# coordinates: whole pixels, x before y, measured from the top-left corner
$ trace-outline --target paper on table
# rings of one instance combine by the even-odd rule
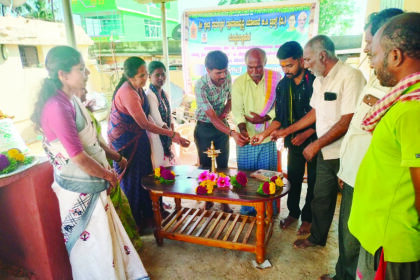
[[[270,179],[271,177],[276,176],[283,178],[283,176],[282,172],[269,170],[261,169],[258,170],[250,174],[250,177],[252,177],[262,181],[266,181]]]

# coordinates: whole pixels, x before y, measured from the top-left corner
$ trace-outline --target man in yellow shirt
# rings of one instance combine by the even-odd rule
[[[322,275],[318,280],[354,280],[356,277],[356,272],[360,249],[360,243],[350,232],[348,228],[348,221],[351,209],[353,197],[353,193],[357,172],[361,162],[370,144],[372,136],[369,132],[363,130],[361,126],[363,118],[373,105],[390,91],[390,88],[381,86],[375,75],[371,75],[369,82],[363,90],[358,100],[356,109],[346,134],[343,139],[340,149],[340,164],[339,171],[337,175],[342,182],[340,191],[342,195],[340,208],[338,232],[339,255],[335,269],[335,275],[329,274]],[[366,43],[364,51],[370,59],[372,38],[380,28],[392,17],[403,13],[402,9],[390,8],[373,13],[368,17],[368,21],[365,26],[365,39]]]
[[[234,121],[238,128],[241,135],[248,139],[247,145],[243,146],[237,146],[237,163],[238,169],[253,171],[260,169],[273,170],[277,170],[277,154],[276,143],[266,139],[261,145],[253,146],[249,144],[250,137],[262,132],[268,127],[275,115],[274,105],[276,96],[276,86],[281,77],[279,73],[264,68],[267,60],[264,50],[257,48],[252,48],[245,53],[245,60],[247,67],[247,72],[236,79],[232,87],[232,112]],[[241,207],[241,214],[255,214],[253,207]]]
[[[420,273],[420,109],[420,13],[406,13],[393,18],[377,32],[373,39],[371,64],[382,86],[393,87],[391,91],[377,102],[363,119],[362,128],[373,133],[371,143],[361,164],[356,179],[352,207],[348,224],[350,232],[359,240],[361,247],[357,271],[357,279],[420,279]]]

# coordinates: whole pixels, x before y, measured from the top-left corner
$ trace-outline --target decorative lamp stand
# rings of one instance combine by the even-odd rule
[[[215,159],[221,151],[219,150],[215,150],[214,146],[213,141],[211,141],[211,145],[206,152],[203,153],[207,154],[207,156],[211,158],[211,172],[215,173],[216,170],[215,165]]]

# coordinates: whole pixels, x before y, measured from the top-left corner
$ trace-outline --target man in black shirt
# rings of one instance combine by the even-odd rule
[[[278,84],[276,90],[276,117],[268,128],[260,134],[254,136],[251,140],[252,145],[257,145],[262,142],[265,138],[271,135],[272,140],[277,140],[275,131],[280,128],[286,128],[300,119],[308,113],[312,109],[309,104],[313,90],[312,85],[315,78],[308,70],[304,69],[303,52],[302,47],[296,41],[290,41],[283,44],[278,50],[277,55],[285,76]],[[289,214],[287,218],[281,220],[280,225],[283,230],[296,221],[301,217],[302,223],[298,231],[299,235],[309,234],[312,220],[311,202],[313,198],[313,192],[316,174],[316,157],[307,162],[302,153],[306,146],[316,139],[315,124],[287,136],[284,140],[284,144],[288,151],[287,177],[291,185],[290,191],[288,195],[287,205],[289,210]],[[302,211],[299,206],[302,185],[305,169],[307,163],[308,186],[305,204]]]

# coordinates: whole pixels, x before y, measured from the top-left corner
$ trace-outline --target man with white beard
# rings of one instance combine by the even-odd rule
[[[339,188],[337,174],[339,167],[339,155],[342,138],[347,131],[355,109],[358,98],[366,82],[360,71],[342,62],[336,57],[334,44],[330,38],[324,35],[318,35],[311,39],[305,46],[303,55],[304,61],[304,66],[317,76],[313,85],[313,93],[310,103],[312,110],[296,123],[282,130],[275,131],[271,134],[273,138],[283,137],[307,127],[315,122],[318,139],[307,146],[302,153],[308,162],[318,154],[317,161],[316,181],[314,189],[314,198],[312,202],[312,224],[309,237],[305,239],[297,239],[294,243],[295,248],[304,248],[317,245],[325,246],[329,230],[334,214]]]

